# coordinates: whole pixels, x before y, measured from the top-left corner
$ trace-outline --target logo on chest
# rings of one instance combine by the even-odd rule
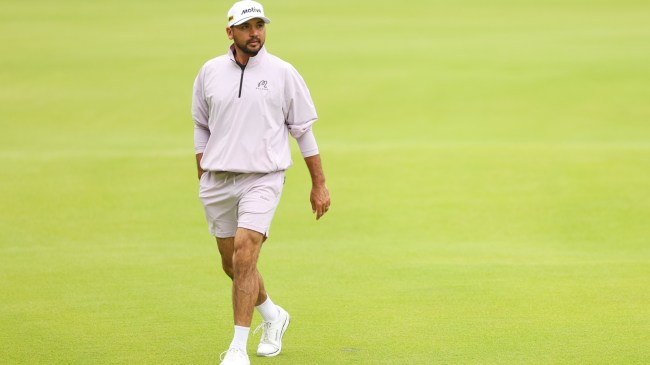
[[[259,90],[265,91],[269,91],[268,85],[268,81],[266,80],[262,80],[260,81],[259,81],[256,89]]]

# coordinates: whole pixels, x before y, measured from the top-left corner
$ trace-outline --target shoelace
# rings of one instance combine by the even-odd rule
[[[221,353],[219,357],[219,358],[222,362],[229,352],[233,351],[236,354],[232,356],[236,356],[238,353],[241,357],[241,354],[239,354],[241,351],[237,349],[231,348]]]
[[[257,326],[253,333],[255,335],[261,329],[263,329],[262,334],[262,342],[264,342],[268,343],[269,341],[269,330],[271,326],[271,322],[268,322],[264,321],[259,325]]]

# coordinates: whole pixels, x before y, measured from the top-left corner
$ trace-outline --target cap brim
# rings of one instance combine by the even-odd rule
[[[269,18],[261,16],[252,16],[248,17],[245,17],[236,22],[234,22],[228,26],[234,26],[239,25],[252,19],[258,18],[263,20],[266,24],[270,23],[271,21]]]

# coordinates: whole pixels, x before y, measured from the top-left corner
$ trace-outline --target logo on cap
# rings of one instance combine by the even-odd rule
[[[248,9],[244,9],[241,14],[242,15],[246,14],[247,13],[254,12],[261,13],[263,12],[259,9],[252,7]]]

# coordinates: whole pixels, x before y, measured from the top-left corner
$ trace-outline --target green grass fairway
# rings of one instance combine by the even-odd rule
[[[271,233],[259,262],[272,298],[293,314],[282,354],[276,358],[251,358],[251,364],[648,364],[650,360],[650,2],[641,0],[441,1],[328,1],[266,0],[268,50],[294,64],[310,86],[321,119],[315,126],[333,203],[330,213],[316,223],[309,205],[309,177],[297,149]],[[225,15],[231,1],[33,1],[3,0],[0,18],[0,364],[216,364],[232,338],[230,283],[222,272],[215,242],[209,235],[197,194],[190,101],[194,77],[204,62],[226,51]],[[249,353],[254,353],[260,335],[249,338]]]

